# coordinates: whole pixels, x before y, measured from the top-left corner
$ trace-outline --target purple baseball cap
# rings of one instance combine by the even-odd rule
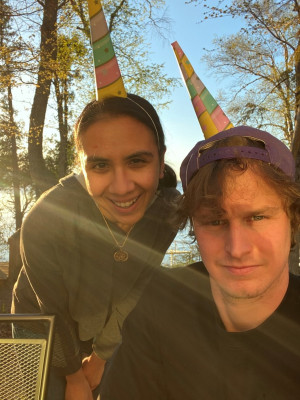
[[[294,179],[295,173],[295,162],[292,154],[285,144],[278,139],[267,132],[255,128],[244,126],[239,126],[218,133],[205,140],[198,142],[188,154],[182,162],[180,170],[180,175],[184,192],[188,184],[196,172],[203,166],[216,160],[238,158],[250,158],[260,160],[273,165],[279,168],[287,175]],[[211,149],[212,144],[218,141],[231,136],[239,136],[244,137],[261,142],[265,148],[261,148],[246,146],[238,146],[222,147]]]

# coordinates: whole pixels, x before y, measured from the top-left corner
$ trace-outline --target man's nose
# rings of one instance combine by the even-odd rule
[[[236,258],[240,258],[251,251],[252,247],[252,241],[250,229],[241,222],[234,222],[229,224],[226,231],[225,246],[226,252],[230,254],[231,257]]]

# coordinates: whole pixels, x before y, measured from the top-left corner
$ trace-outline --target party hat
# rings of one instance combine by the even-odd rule
[[[219,132],[233,127],[232,124],[216,101],[210,93],[196,74],[191,64],[176,40],[172,45],[175,54],[184,80],[190,95],[198,119],[205,138],[208,138]]]
[[[102,5],[100,0],[88,0],[91,37],[93,52],[96,86],[97,90],[96,93],[97,101],[98,99],[110,96],[127,97],[123,81],[118,64],[104,14]]]

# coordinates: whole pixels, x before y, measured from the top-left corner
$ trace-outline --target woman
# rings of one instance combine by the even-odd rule
[[[120,341],[123,321],[135,305],[150,277],[154,266],[159,266],[165,253],[176,233],[168,222],[173,209],[173,203],[178,194],[176,190],[176,177],[172,169],[164,164],[165,145],[164,134],[157,114],[153,107],[141,97],[129,94],[127,98],[111,97],[99,102],[95,101],[85,107],[75,126],[75,141],[81,168],[81,174],[68,176],[62,179],[59,184],[44,194],[33,207],[24,222],[21,235],[21,247],[23,266],[14,288],[12,311],[18,313],[30,313],[41,312],[56,315],[56,330],[48,394],[48,400],[89,400],[93,398],[92,391],[100,382],[105,364]]]

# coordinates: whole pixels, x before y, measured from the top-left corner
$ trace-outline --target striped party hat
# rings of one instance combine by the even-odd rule
[[[88,0],[88,4],[90,23],[91,37],[93,52],[96,87],[96,96],[97,100],[108,96],[127,97],[122,77],[116,57],[104,14],[102,5],[100,0]]]
[[[232,124],[216,101],[210,93],[196,74],[191,64],[176,40],[172,45],[175,54],[185,83],[189,92],[197,117],[204,135],[206,139],[221,131],[229,129],[233,127]]]

